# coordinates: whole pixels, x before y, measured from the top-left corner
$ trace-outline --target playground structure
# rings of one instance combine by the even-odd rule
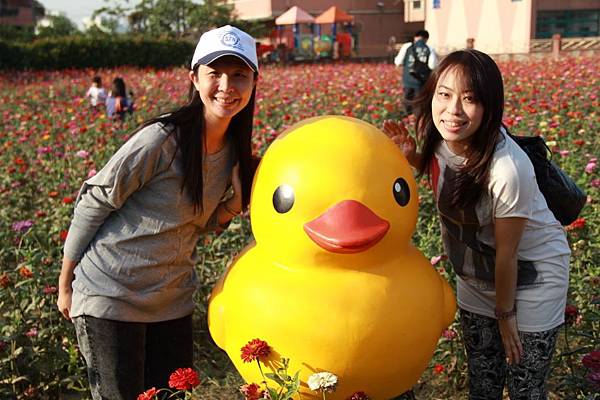
[[[277,32],[276,41],[277,51],[274,58],[279,61],[287,61],[319,59],[327,58],[336,59],[350,57],[357,41],[357,35],[353,36],[352,29],[354,18],[335,5],[331,7],[318,16],[314,17],[298,6],[294,6],[275,19]]]

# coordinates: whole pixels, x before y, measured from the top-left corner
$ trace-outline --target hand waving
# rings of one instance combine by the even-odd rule
[[[383,131],[399,148],[401,150],[408,161],[415,168],[417,163],[416,141],[409,133],[407,129],[402,122],[397,122],[389,120],[385,120],[383,126]]]

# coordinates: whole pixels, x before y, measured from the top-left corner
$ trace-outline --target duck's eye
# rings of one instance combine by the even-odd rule
[[[275,191],[273,195],[273,203],[275,210],[279,213],[285,213],[289,211],[293,206],[295,199],[294,191],[292,187],[284,184],[279,186]]]
[[[406,206],[410,199],[410,190],[408,184],[405,179],[399,178],[395,180],[393,187],[393,194],[396,202],[401,206]]]

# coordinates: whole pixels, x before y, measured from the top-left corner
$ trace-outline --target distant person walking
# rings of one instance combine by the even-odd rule
[[[127,95],[126,86],[124,80],[120,77],[116,77],[113,81],[112,89],[109,93],[106,102],[106,111],[109,118],[117,119],[123,121],[126,115],[132,113],[134,109],[133,102]]]
[[[433,48],[427,44],[429,37],[428,31],[424,30],[420,30],[415,33],[413,42],[404,43],[394,61],[395,65],[402,68],[404,99],[405,109],[407,114],[412,114],[412,101],[424,85],[430,73],[438,64],[438,58]]]
[[[87,91],[85,97],[89,99],[90,105],[91,107],[96,108],[105,106],[107,95],[106,90],[102,86],[102,80],[100,76],[96,75],[92,80],[92,84]]]

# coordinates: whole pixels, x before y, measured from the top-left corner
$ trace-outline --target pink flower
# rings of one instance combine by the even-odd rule
[[[89,156],[89,152],[85,150],[81,150],[76,153],[76,156],[80,158],[84,158],[84,159],[88,157]]]
[[[559,153],[562,157],[566,157],[570,154],[569,150],[560,150]]]
[[[591,185],[592,187],[599,188],[600,186],[600,178],[595,178],[597,179],[592,180]]]
[[[596,167],[596,163],[591,161],[586,165],[585,170],[585,172],[589,174],[591,174],[594,170]]]
[[[97,173],[96,169],[92,169],[88,172],[87,177],[88,178],[90,178],[96,175]]]
[[[29,331],[25,333],[26,336],[32,338],[37,336],[38,335],[38,331],[37,328],[33,327],[29,330]]]
[[[452,340],[457,337],[457,334],[455,330],[451,329],[447,329],[442,332],[442,336],[447,339],[450,340]]]
[[[439,263],[439,262],[443,260],[447,260],[447,256],[445,255],[439,255],[431,257],[430,262],[432,266],[434,266]]]

